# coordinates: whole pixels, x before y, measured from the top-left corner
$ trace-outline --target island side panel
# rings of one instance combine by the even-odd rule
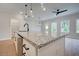
[[[51,43],[46,46],[39,49],[39,56],[63,56],[65,53],[65,43],[64,38],[60,38],[62,39],[59,39]]]

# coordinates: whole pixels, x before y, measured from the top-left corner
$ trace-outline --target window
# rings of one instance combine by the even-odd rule
[[[45,27],[46,31],[48,29],[48,25],[46,25]]]
[[[48,28],[49,28],[47,23],[45,26],[45,34],[48,35]]]
[[[76,33],[79,33],[79,18],[76,22]]]
[[[57,32],[57,23],[53,22],[51,25],[51,32]]]
[[[69,20],[64,20],[62,21],[61,22],[61,32],[69,32]]]

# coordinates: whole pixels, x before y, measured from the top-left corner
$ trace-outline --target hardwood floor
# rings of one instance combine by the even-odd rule
[[[1,41],[0,42],[0,56],[16,56],[16,52],[15,43],[11,40],[3,40]]]

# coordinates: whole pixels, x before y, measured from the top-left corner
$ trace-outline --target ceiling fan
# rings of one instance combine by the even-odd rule
[[[57,9],[56,11],[52,11],[53,13],[57,13],[55,14],[57,15],[64,12],[69,11],[67,9],[63,10]]]

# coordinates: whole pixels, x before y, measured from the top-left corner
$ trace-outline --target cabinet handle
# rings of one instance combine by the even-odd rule
[[[24,51],[23,55],[24,57],[26,53]]]
[[[23,44],[23,48],[24,46],[25,50],[29,50],[30,49],[26,47],[26,44]]]

